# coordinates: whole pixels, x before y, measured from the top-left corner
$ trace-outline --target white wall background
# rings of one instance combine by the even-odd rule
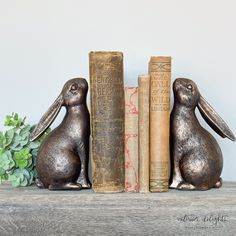
[[[236,94],[236,58],[236,0],[200,0],[196,1],[182,0],[175,1],[167,0],[121,0],[117,1],[105,0],[94,1],[74,0],[0,0],[0,129],[7,113],[17,112],[22,116],[27,115],[29,123],[36,123],[59,93],[65,81],[71,78],[79,76],[89,78],[88,61],[88,53],[92,50],[119,50],[124,52],[125,76],[125,85],[137,85],[137,75],[147,73],[147,64],[151,55],[171,55],[173,59],[172,78],[181,77],[187,77],[193,79],[198,85],[201,92],[228,124],[236,134],[236,112],[235,108]],[[221,146],[224,156],[224,168],[222,176],[226,180],[236,180],[236,144],[215,135]],[[60,122],[62,114],[56,122]]]

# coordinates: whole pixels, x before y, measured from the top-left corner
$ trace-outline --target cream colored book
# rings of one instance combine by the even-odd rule
[[[138,88],[139,92],[138,101],[138,107],[139,113],[138,128],[139,140],[138,144],[139,166],[139,192],[144,193],[150,192],[149,191],[149,88],[150,76],[148,75],[140,75],[138,78]]]
[[[136,87],[125,87],[125,191],[128,192],[138,192],[139,187],[138,178],[138,112],[138,88]]]
[[[151,57],[149,64],[150,84],[150,192],[161,192],[168,191],[169,183],[169,165],[170,161],[169,146],[169,138],[170,116],[170,95],[171,73],[171,57],[156,57]]]

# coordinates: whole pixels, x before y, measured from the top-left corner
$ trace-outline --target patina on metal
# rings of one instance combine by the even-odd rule
[[[83,188],[90,188],[91,186],[88,176],[89,146],[90,128],[90,117],[86,102],[86,98],[88,90],[88,84],[86,80],[82,78],[76,78],[67,81],[58,97],[41,119],[31,134],[31,141],[36,139],[49,127],[56,117],[62,106],[66,106],[66,114],[61,124],[50,133],[41,145],[37,158],[36,167],[38,178],[36,183],[39,188],[47,188],[50,190],[79,190]]]
[[[171,113],[170,127],[171,149],[171,169],[170,188],[185,190],[207,190],[214,187],[219,188],[222,184],[221,173],[223,166],[223,159],[221,150],[217,142],[213,136],[201,126],[195,114],[195,109],[197,106],[201,114],[206,121],[218,134],[224,138],[226,137],[235,142],[235,137],[227,125],[208,103],[200,94],[196,84],[192,80],[181,78],[175,80],[173,87],[175,101],[173,109]]]

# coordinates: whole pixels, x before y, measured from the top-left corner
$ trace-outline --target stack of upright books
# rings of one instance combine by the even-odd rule
[[[124,87],[123,72],[123,54],[120,52],[91,52],[89,56],[90,60],[91,116],[92,132],[92,176],[93,188],[95,192],[119,192],[123,191],[130,192],[163,192],[168,190],[169,182],[170,156],[169,158],[169,133],[170,101],[171,67],[171,57],[151,57],[149,64],[149,71],[148,75],[140,75],[138,78],[138,87]]]

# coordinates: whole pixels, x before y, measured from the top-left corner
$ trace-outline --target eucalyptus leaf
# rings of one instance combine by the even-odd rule
[[[20,144],[18,144],[17,146],[10,148],[14,151],[19,151],[24,147]]]
[[[6,139],[5,143],[5,147],[6,147],[12,143],[14,137],[14,133],[15,133],[14,129],[9,129],[11,130],[6,131],[5,136],[5,141]]]
[[[25,118],[23,119],[19,118],[18,114],[16,113],[12,113],[11,115],[7,115],[6,118],[4,125],[7,126],[19,128],[20,127],[23,125],[24,125]]]
[[[37,156],[38,152],[39,149],[37,147],[35,150],[34,148],[31,152],[31,153],[35,158]]]
[[[35,178],[37,177],[36,173],[35,175],[33,173],[34,169],[31,173],[30,171],[30,178],[28,180],[28,185],[31,185],[35,176]]]
[[[29,135],[30,131],[30,125],[27,125],[21,129],[19,133],[20,136]]]
[[[20,186],[26,186],[32,183],[32,174],[31,174],[25,169],[16,169],[13,174],[14,177],[11,178],[13,178],[13,182],[21,181],[20,182]]]
[[[20,186],[23,186],[24,187],[28,185],[28,181],[27,178],[23,178],[25,179],[22,181],[21,180]]]
[[[11,126],[12,122],[11,124],[11,115],[7,115],[5,121],[4,125],[7,126]]]
[[[31,177],[29,171],[25,170],[27,169],[23,169],[21,170],[23,174],[25,177],[25,178],[30,179]]]
[[[13,174],[12,174],[8,176],[8,180],[12,182],[16,181],[18,178]]]
[[[37,178],[38,176],[38,174],[35,168],[34,170],[33,168],[32,172],[29,173],[32,173],[34,178]]]
[[[38,157],[34,156],[32,158],[33,163],[32,164],[35,168],[36,165],[36,158]]]
[[[12,152],[1,149],[0,152],[0,168],[4,169],[6,171],[11,169],[14,165],[14,161],[12,159],[11,153]]]
[[[22,147],[26,146],[27,145],[29,140],[27,139],[29,138],[27,138],[23,140],[22,139],[20,143]]]
[[[6,172],[3,168],[0,168],[0,176],[4,175]]]
[[[36,168],[36,160],[38,151],[41,144],[44,139],[50,131],[48,128],[42,136],[35,141],[30,143],[30,135],[35,126],[27,125],[25,123],[25,116],[22,120],[17,113],[13,113],[6,116],[5,122],[5,126],[11,127],[5,132],[0,132],[0,184],[4,180],[9,180],[14,187],[24,186],[31,185],[37,175]]]
[[[27,160],[21,159],[20,160],[16,160],[16,166],[22,169],[26,167],[28,164]]]
[[[16,179],[16,180],[10,182],[12,182],[12,186],[15,187],[19,187],[20,185],[20,179]]]
[[[24,174],[21,169],[16,169],[13,174],[17,179],[20,179],[20,181],[23,181],[25,177]]]
[[[1,133],[0,131],[0,148],[4,148],[5,146],[6,141],[5,136],[2,131]]]
[[[0,185],[3,181],[8,179],[6,175],[7,174],[2,174],[4,175],[0,175]]]
[[[21,139],[20,135],[16,133],[14,137],[11,145],[10,148],[14,150],[20,145]]]
[[[6,149],[0,149],[0,157],[1,155],[4,156],[6,159],[7,157],[7,159],[12,157],[12,155],[10,151]]]
[[[11,158],[9,158],[10,162],[9,163],[9,169],[8,170],[12,169],[15,165],[15,163],[13,159]]]
[[[12,175],[15,170],[16,169],[14,169],[15,167],[14,165],[14,168],[13,168],[11,168],[11,169],[6,171],[6,174],[7,176]],[[7,178],[6,177],[6,179],[7,179]]]
[[[29,142],[28,148],[30,149],[34,149],[39,148],[40,144],[40,142],[39,141],[35,141],[30,143]]]
[[[30,168],[32,165],[33,167],[33,161],[32,158],[28,159],[27,164],[27,166],[25,167]]]
[[[32,155],[30,152],[30,151],[27,147],[22,149],[21,150],[14,153],[14,159],[17,160],[25,160],[29,159]]]

